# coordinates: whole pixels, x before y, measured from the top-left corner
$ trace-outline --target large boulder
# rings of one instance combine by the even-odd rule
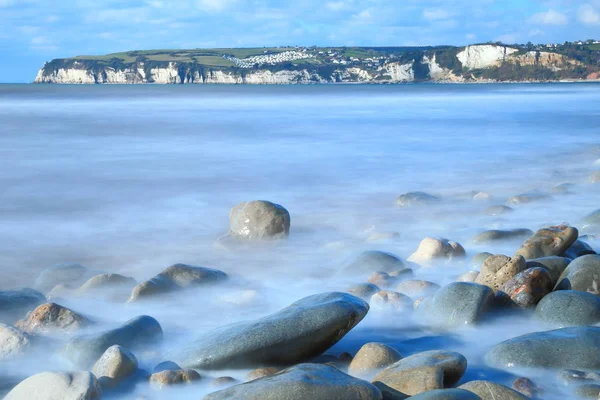
[[[585,255],[574,260],[564,271],[558,280],[555,290],[576,290],[591,293],[596,295],[600,295],[600,255]]]
[[[537,306],[535,313],[538,318],[546,323],[557,327],[578,326],[594,325],[600,322],[600,297],[589,293],[578,291],[568,290],[551,292],[541,300]]]
[[[20,383],[8,393],[4,400],[93,400],[101,398],[102,392],[99,383],[93,374],[87,371],[83,372],[44,372],[31,376]]]
[[[131,352],[119,345],[113,345],[106,350],[103,354],[96,362],[92,368],[91,371],[97,378],[100,383],[103,387],[114,387],[123,380],[136,372],[138,365],[137,359]]]
[[[362,253],[346,267],[343,271],[344,274],[354,274],[367,276],[374,272],[386,272],[388,273],[393,271],[405,269],[407,266],[403,260],[393,254],[381,251],[366,251]]]
[[[538,230],[533,236],[522,244],[521,248],[517,250],[516,254],[522,256],[527,260],[544,257],[553,256],[558,256],[564,253],[578,238],[578,232],[576,228],[564,225],[559,226],[555,226]]]
[[[203,335],[192,343],[167,355],[166,359],[175,361],[183,367],[207,369],[248,368],[264,366],[290,365],[308,360],[322,353],[337,342],[364,318],[369,308],[368,304],[362,300],[349,294],[333,292],[309,296],[296,302],[281,311],[254,321],[226,326]]]
[[[230,212],[230,234],[236,238],[245,239],[267,239],[287,237],[289,233],[290,225],[290,215],[288,211],[280,205],[266,201],[258,200],[247,203],[243,202],[232,208]]]
[[[448,327],[452,327],[475,323],[489,310],[493,307],[494,301],[494,293],[489,287],[475,283],[461,282],[455,282],[441,288],[432,297],[427,297],[421,302],[416,311],[417,317],[434,326]]]
[[[373,378],[372,382],[380,382],[406,395],[413,395],[432,390],[453,386],[458,382],[466,370],[467,364],[466,358],[459,353],[446,351],[427,351],[404,358],[381,371]]]
[[[27,312],[36,307],[40,304],[46,301],[45,295],[35,290],[27,288],[22,288],[24,289],[0,291],[0,322],[13,323],[24,316]]]
[[[399,196],[395,202],[395,206],[399,208],[405,208],[417,206],[428,205],[434,204],[440,201],[438,197],[422,192],[409,192]]]
[[[119,345],[131,349],[139,348],[146,345],[155,343],[162,339],[163,335],[161,326],[155,319],[149,316],[139,316],[128,321],[118,328],[96,333],[77,336],[72,338],[65,346],[63,350],[64,355],[74,364],[86,368],[91,367],[94,362],[99,359],[108,348],[114,345]]]
[[[421,241],[416,251],[410,256],[408,260],[421,264],[428,264],[437,261],[450,261],[463,258],[467,255],[464,249],[459,243],[443,238],[437,238],[427,237]]]
[[[475,282],[489,287],[496,292],[515,276],[526,269],[525,259],[521,256],[510,257],[503,255],[493,255],[495,256],[488,257],[481,267],[481,270],[476,279]]]
[[[182,264],[176,264],[167,268],[161,273],[147,281],[141,283],[133,288],[129,301],[131,302],[152,296],[171,292],[182,289],[211,285],[224,281],[228,278],[227,274],[219,270]]]
[[[481,398],[472,392],[462,389],[439,389],[426,392],[418,394],[414,396],[408,397],[407,400],[481,400]]]
[[[488,363],[498,368],[538,368],[561,369],[590,369],[595,370],[600,369],[600,357],[597,356],[600,351],[600,327],[570,327],[550,331],[529,333],[500,343],[493,347],[486,355]]]
[[[60,284],[73,288],[79,287],[83,283],[89,278],[94,275],[94,272],[79,264],[75,263],[67,263],[54,265],[43,270],[35,281],[35,288],[45,293],[49,292],[56,286]]]
[[[62,332],[71,333],[87,327],[92,324],[92,321],[86,317],[72,310],[54,303],[47,303],[39,306],[34,310],[28,314],[26,319],[17,322],[16,326],[27,333],[43,335]]]
[[[355,376],[370,373],[386,367],[400,360],[402,356],[398,351],[382,343],[367,343],[361,347],[351,362],[348,368],[348,373]]]
[[[31,344],[29,336],[25,333],[18,329],[0,322],[0,361],[12,359],[21,355],[29,348]]]
[[[549,273],[552,279],[553,286],[557,284],[558,279],[571,262],[572,260],[568,258],[556,256],[551,256],[549,257],[545,257],[528,260],[527,259],[526,266],[527,269],[537,267],[541,267],[546,269]]]
[[[505,400],[528,400],[528,397],[510,388],[493,382],[481,380],[477,380],[475,381],[471,381],[459,386],[459,389],[467,390],[479,396],[483,400],[496,400],[500,399]]]
[[[531,230],[527,229],[515,229],[511,230],[488,230],[480,233],[473,238],[473,243],[478,244],[488,243],[497,241],[516,240],[522,240],[528,238],[534,234]]]
[[[370,383],[350,376],[331,366],[318,364],[300,364],[274,375],[261,378],[223,390],[209,394],[202,399],[207,400],[268,400],[272,399],[301,400],[307,399],[314,400],[381,400],[382,396],[380,390]]]
[[[549,273],[545,268],[537,267],[533,267],[522,271],[506,283],[496,294],[499,303],[524,308],[535,306],[542,298],[552,291],[553,285],[551,277]]]

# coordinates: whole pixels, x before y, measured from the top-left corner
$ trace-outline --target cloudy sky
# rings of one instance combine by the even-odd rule
[[[0,82],[26,82],[34,79],[37,69],[47,60],[85,54],[103,54],[134,49],[273,46],[284,45],[366,45],[375,46],[451,44],[461,45],[492,40],[508,43],[542,43],[593,38],[600,39],[600,0],[283,0],[0,0],[0,45],[3,55],[0,64]]]

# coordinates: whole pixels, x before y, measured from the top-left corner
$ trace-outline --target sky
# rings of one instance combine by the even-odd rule
[[[361,46],[460,45],[500,40],[505,43],[551,43],[600,38],[600,0],[288,0],[0,0],[0,49],[3,55],[0,61],[0,82],[31,82],[45,61],[79,55],[90,55],[142,49],[223,47],[255,47],[293,45]]]

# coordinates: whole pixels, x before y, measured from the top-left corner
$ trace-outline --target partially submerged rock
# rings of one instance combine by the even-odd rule
[[[397,292],[405,295],[413,299],[417,298],[431,295],[440,289],[440,286],[437,284],[429,281],[417,280],[408,280],[400,283],[396,288]]]
[[[504,285],[519,273],[525,270],[526,266],[525,259],[521,256],[510,257],[503,255],[493,255],[495,256],[488,257],[481,267],[481,270],[476,279],[475,282],[489,287],[496,292],[501,289]]]
[[[526,229],[515,229],[511,230],[488,230],[480,233],[473,238],[473,243],[477,244],[488,243],[497,241],[518,240],[522,240],[528,238],[534,234],[532,230]]]
[[[128,298],[131,291],[137,284],[135,279],[118,274],[112,273],[102,274],[93,276],[78,288],[75,293],[77,296],[92,297],[99,297],[109,300],[120,301],[124,301]]]
[[[526,396],[510,388],[490,381],[478,380],[467,382],[457,388],[467,390],[476,394],[483,400],[496,400],[500,399],[505,400],[530,400]]]
[[[367,276],[372,273],[377,272],[384,272],[388,273],[397,270],[405,269],[407,266],[403,260],[393,254],[381,251],[366,251],[362,253],[343,270],[343,274],[353,274]]]
[[[353,359],[349,366],[348,371],[349,374],[356,376],[367,374],[386,367],[400,360],[402,356],[398,351],[382,343],[367,343],[361,347]]]
[[[422,192],[409,192],[399,196],[395,202],[395,206],[399,208],[404,208],[434,204],[440,201],[438,197]]]
[[[364,283],[362,284],[355,285],[347,289],[347,292],[351,294],[364,300],[368,300],[376,293],[380,291],[379,287],[371,283]]]
[[[600,181],[600,171],[596,171],[592,173],[589,178],[590,183],[599,183]]]
[[[481,398],[472,392],[462,389],[439,389],[426,392],[418,394],[414,396],[408,397],[407,400],[481,400]]]
[[[537,202],[545,202],[553,200],[553,197],[549,195],[540,193],[526,193],[518,195],[508,198],[508,204],[515,205],[520,205],[532,203]]]
[[[413,300],[409,297],[401,293],[390,291],[379,291],[372,296],[369,303],[372,311],[391,312],[396,312],[410,310],[413,304]]]
[[[556,256],[549,256],[551,257],[546,257],[527,260],[526,265],[526,269],[537,267],[545,268],[549,273],[551,277],[554,286],[557,282],[559,278],[571,262],[572,260],[568,258]]]
[[[20,383],[8,393],[4,400],[95,400],[101,398],[102,392],[99,384],[93,373],[87,372],[44,372],[31,376]]]
[[[66,263],[54,265],[43,270],[35,281],[35,288],[40,291],[46,293],[50,291],[57,285],[62,284],[72,288],[78,287],[90,277],[93,275],[93,271],[77,263]]]
[[[331,366],[319,364],[300,364],[274,375],[258,379],[206,395],[203,400],[227,400],[231,399],[242,400],[255,400],[278,399],[299,400],[303,399],[318,400],[381,400],[382,396],[380,391],[373,385],[365,381],[354,378]]]
[[[485,214],[491,216],[496,216],[506,214],[511,212],[514,211],[512,208],[504,205],[493,205],[488,207],[487,207],[485,211]]]
[[[175,370],[165,370],[158,372],[153,373],[150,378],[150,384],[154,387],[160,389],[166,387],[175,385],[188,384],[196,382],[202,379],[200,374],[194,370],[190,369],[179,369]]]
[[[600,296],[600,255],[586,255],[576,259],[568,265],[558,280],[555,290],[576,290],[591,293]]]
[[[254,321],[225,326],[202,336],[197,340],[179,350],[173,352],[166,357],[182,366],[201,369],[218,369],[289,365],[308,360],[322,353],[337,342],[357,324],[362,320],[369,308],[366,302],[350,294],[333,292],[310,296],[296,302],[281,311]]]
[[[65,333],[72,333],[91,325],[92,321],[86,317],[70,309],[54,303],[47,303],[39,306],[29,314],[26,319],[17,322],[15,326],[28,333],[42,335],[62,332]]]
[[[176,264],[169,267],[159,274],[147,281],[141,283],[133,289],[129,300],[130,302],[137,301],[141,299],[178,290],[216,284],[225,280],[228,278],[227,274],[221,271],[209,268],[192,266],[184,264]]]
[[[103,354],[96,362],[92,368],[91,372],[95,375],[100,383],[104,387],[113,387],[117,385],[123,380],[136,372],[138,364],[136,357],[131,352],[119,345],[113,345],[106,350]]]
[[[35,290],[27,288],[22,288],[24,289],[0,291],[0,322],[13,323],[24,316],[30,310],[45,302],[46,300],[45,296],[41,293]]]
[[[230,212],[230,235],[236,238],[247,240],[284,238],[288,236],[290,228],[290,213],[282,206],[268,201],[256,200],[248,203],[243,202],[232,208]]]
[[[536,308],[536,317],[546,323],[556,327],[579,326],[594,325],[600,322],[600,297],[592,294],[579,291],[567,290],[553,292],[544,297],[539,303]]]
[[[468,271],[456,277],[456,282],[469,282],[474,283],[481,272],[477,271]]]
[[[443,238],[437,238],[427,237],[421,241],[416,251],[410,256],[408,260],[418,263],[428,264],[437,260],[444,261],[449,261],[466,257],[466,253],[464,249],[459,243]]]
[[[13,359],[24,354],[31,344],[29,336],[24,332],[14,327],[1,323],[0,324],[0,361]]]
[[[577,240],[561,255],[571,259],[575,259],[582,256],[592,254],[596,254],[592,247],[587,243],[581,240]]]
[[[527,260],[544,257],[553,256],[558,256],[564,253],[578,238],[578,232],[576,228],[564,225],[559,226],[555,226],[538,230],[532,237],[524,242],[520,249],[515,253],[522,256]]]

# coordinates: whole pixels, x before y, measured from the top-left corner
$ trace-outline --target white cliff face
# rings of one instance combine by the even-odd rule
[[[181,83],[181,79],[179,73],[176,63],[170,62],[167,67],[158,68],[154,68],[150,69],[150,74],[154,83],[161,84],[177,84]]]
[[[72,68],[65,69],[61,68],[49,74],[44,74],[43,68],[38,73],[34,82],[39,83],[55,83],[78,84],[92,84],[96,83],[94,74],[87,70],[84,64],[75,62]]]
[[[462,64],[463,67],[467,69],[474,69],[487,68],[497,66],[499,66],[509,55],[518,51],[517,49],[498,45],[471,45],[473,46],[468,46],[462,51],[457,54],[457,57]]]
[[[431,59],[424,55],[422,62],[429,66],[429,74],[431,79],[435,81],[448,82],[464,82],[464,77],[455,75],[450,69],[442,67],[436,62],[436,56],[435,53]]]
[[[401,64],[397,62],[393,62],[386,64],[380,68],[386,74],[390,76],[392,82],[410,82],[414,81],[414,76],[413,63]]]

